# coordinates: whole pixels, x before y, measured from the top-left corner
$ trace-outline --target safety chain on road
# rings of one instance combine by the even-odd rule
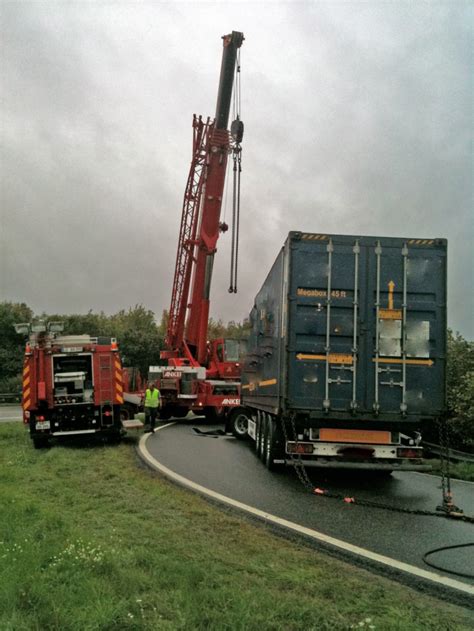
[[[297,454],[289,453],[296,473],[302,484],[311,494],[341,500],[345,503],[376,508],[399,513],[453,519],[474,524],[474,516],[466,515],[458,508],[453,504],[450,483],[449,466],[447,472],[442,469],[442,481],[443,503],[438,509],[438,511],[433,511],[395,507],[388,504],[346,496],[317,487],[313,484],[308,475],[302,457],[297,451]],[[294,436],[295,448],[298,449],[298,437],[295,424],[295,416],[292,412],[289,417]],[[281,418],[281,424],[286,445],[288,441],[288,437],[284,418]]]

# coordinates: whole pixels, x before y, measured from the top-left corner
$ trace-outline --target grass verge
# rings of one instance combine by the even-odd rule
[[[21,423],[0,424],[0,630],[8,631],[55,629],[65,631],[137,629],[286,630],[324,630],[367,629],[408,631],[421,629],[452,630],[472,629],[472,620],[464,610],[441,602],[273,535],[264,527],[256,526],[208,505],[202,498],[177,488],[139,465],[132,440],[119,446],[94,445],[55,446],[49,450],[35,452]]]
[[[464,480],[474,482],[474,464],[467,462],[450,462],[450,474],[452,478]],[[432,467],[431,473],[435,475],[441,475],[441,460],[435,459],[430,459],[429,463]]]

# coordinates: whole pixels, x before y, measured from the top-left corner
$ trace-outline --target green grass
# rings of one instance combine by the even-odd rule
[[[21,423],[0,424],[0,627],[1,631],[44,630],[209,629],[214,630],[345,630],[350,628],[406,631],[422,629],[451,630],[472,628],[472,620],[463,609],[456,608],[271,534],[268,530],[212,506],[199,497],[174,486],[143,467],[137,459],[133,440],[118,446],[56,446],[48,450],[35,451]]]
[[[458,463],[450,462],[450,474],[452,478],[470,481],[474,482],[474,463],[464,462],[456,462]],[[432,470],[430,473],[437,475],[441,475],[441,460],[433,459],[428,461],[431,466],[432,464]]]

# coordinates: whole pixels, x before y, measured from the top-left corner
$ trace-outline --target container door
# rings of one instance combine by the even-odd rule
[[[401,415],[435,415],[441,413],[444,406],[445,334],[446,325],[445,314],[446,260],[444,249],[433,247],[433,241],[409,241],[382,239],[366,245],[368,266],[366,285],[365,310],[363,314],[363,329],[366,334],[362,345],[361,367],[367,378],[363,402],[363,408],[381,415],[386,413]]]
[[[362,248],[357,238],[304,235],[302,240],[294,241],[291,245],[289,312],[290,316],[288,331],[288,405],[292,408],[319,410],[347,411],[358,407],[364,395],[364,383],[359,377],[361,279],[365,276],[366,250]]]

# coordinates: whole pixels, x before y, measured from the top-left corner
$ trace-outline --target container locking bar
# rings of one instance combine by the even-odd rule
[[[356,411],[357,405],[356,397],[357,381],[357,366],[358,344],[358,308],[359,304],[358,293],[359,269],[359,263],[360,247],[359,242],[357,239],[353,247],[354,257],[354,279],[353,322],[353,343],[352,348],[353,362],[352,369],[353,373],[352,378],[352,394],[351,409]]]
[[[406,325],[407,317],[407,274],[408,252],[408,248],[405,242],[402,249],[403,263],[403,291],[402,314],[402,402],[399,408],[404,416],[407,412],[406,393],[406,369],[407,349],[406,351],[407,339]]]
[[[331,309],[331,295],[332,273],[332,254],[334,250],[332,239],[330,239],[327,246],[328,258],[328,269],[327,276],[328,274],[327,288],[326,305],[327,309],[326,318],[326,344],[325,348],[326,354],[325,379],[325,398],[323,402],[323,407],[327,412],[330,408],[329,387],[330,381],[329,377],[330,341],[330,331]]]
[[[381,260],[382,248],[379,240],[377,242],[375,250],[376,258],[376,300],[375,305],[376,309],[375,336],[375,372],[374,379],[375,377],[374,401],[373,408],[375,413],[378,413],[380,408],[379,399],[379,355],[380,349],[379,347],[380,343],[379,338],[380,333],[379,328],[380,304],[380,289],[381,267]]]

